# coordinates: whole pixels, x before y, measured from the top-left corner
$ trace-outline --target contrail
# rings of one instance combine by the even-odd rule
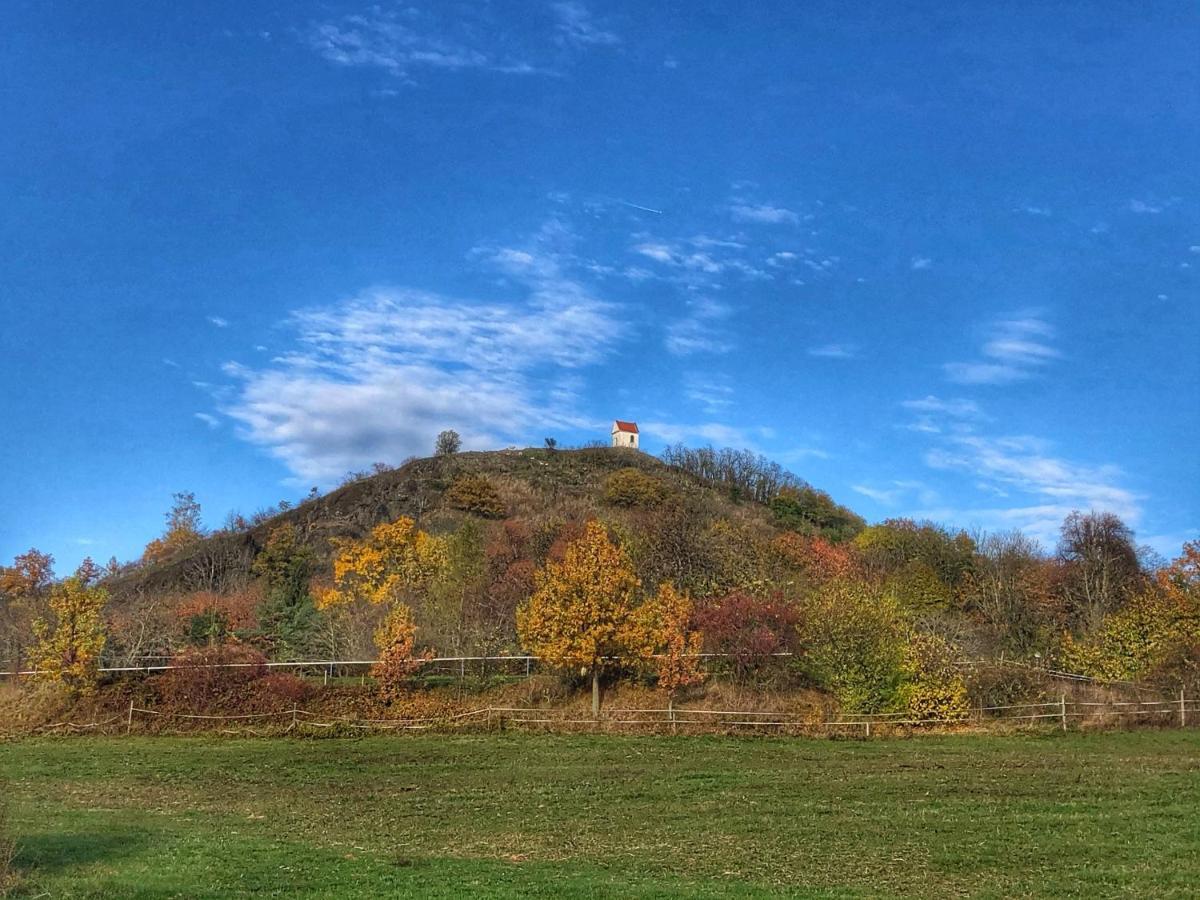
[[[603,199],[618,203],[628,207],[655,214],[662,215],[664,211],[647,207],[618,198],[607,197],[603,197]]]

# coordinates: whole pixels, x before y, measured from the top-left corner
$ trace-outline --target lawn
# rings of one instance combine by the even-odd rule
[[[1143,731],[1122,733],[928,737],[865,742],[793,739],[532,734],[395,736],[326,740],[165,737],[32,739],[0,745],[0,771],[20,845],[21,895],[50,897],[506,897],[1013,896],[1195,896],[1200,880],[1200,732]]]

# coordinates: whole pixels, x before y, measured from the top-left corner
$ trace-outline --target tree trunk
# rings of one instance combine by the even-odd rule
[[[598,720],[600,709],[600,671],[599,666],[593,666],[592,673],[592,712],[593,718]]]

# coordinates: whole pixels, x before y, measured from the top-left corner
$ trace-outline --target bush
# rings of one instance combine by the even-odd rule
[[[825,492],[807,485],[783,487],[768,504],[780,527],[811,536],[819,536],[836,543],[852,539],[865,527],[865,521],[851,510],[838,504]]]
[[[263,677],[267,672],[265,656],[257,650],[241,644],[228,644],[209,647],[187,649],[177,654],[170,663],[173,667],[155,679],[155,688],[159,699],[165,706],[193,710],[205,710],[242,699],[247,686]]]
[[[967,688],[954,662],[956,655],[953,648],[941,638],[928,634],[915,634],[911,638],[906,649],[902,669],[905,679],[898,692],[898,704],[910,719],[933,721],[956,721],[966,719],[970,709]]]
[[[507,510],[496,488],[489,479],[481,475],[463,475],[455,479],[447,490],[445,496],[446,501],[451,507],[478,515],[485,518],[503,518],[506,514]]]
[[[761,599],[743,591],[735,591],[723,597],[705,601],[695,612],[696,623],[704,637],[706,652],[726,654],[736,676],[740,679],[761,671],[777,660],[774,654],[799,651],[797,628],[800,618],[798,611],[778,598]]]
[[[897,692],[904,680],[905,643],[898,611],[893,602],[857,582],[838,578],[822,587],[815,596],[803,626],[803,635],[810,671],[819,683],[833,694],[847,713],[875,713],[894,708],[897,702]]]
[[[669,495],[669,490],[660,480],[636,468],[627,467],[619,470],[607,479],[604,491],[604,499],[611,504],[624,507],[641,507],[650,508],[660,505]]]

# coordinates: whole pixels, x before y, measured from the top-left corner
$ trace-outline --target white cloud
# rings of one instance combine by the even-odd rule
[[[933,414],[943,414],[958,418],[975,418],[982,415],[980,408],[973,400],[960,399],[943,400],[933,395],[928,395],[922,399],[903,401],[901,405],[907,409],[922,413]]]
[[[733,404],[734,391],[728,376],[718,373],[702,372],[685,373],[684,380],[684,393],[687,398],[699,404],[707,414],[711,415],[723,412]]]
[[[219,316],[207,316],[207,321],[214,326],[218,328],[226,328],[231,324],[228,320]]]
[[[1050,217],[1053,211],[1048,207],[1028,204],[1016,208],[1013,212],[1019,212],[1038,217]]]
[[[557,20],[556,26],[559,43],[576,46],[611,46],[621,43],[618,35],[597,25],[590,11],[585,4],[576,0],[567,0],[552,4],[552,9]]]
[[[808,353],[812,357],[835,359],[848,359],[855,358],[858,354],[858,349],[856,345],[843,343],[832,343],[809,348]]]
[[[219,428],[220,422],[218,418],[210,414],[202,412],[197,412],[193,414],[195,418],[207,425],[211,429]]]
[[[1008,384],[1033,377],[1041,366],[1061,357],[1061,353],[1047,342],[1054,336],[1054,329],[1050,324],[1032,314],[992,322],[988,336],[980,351],[986,359],[968,362],[952,362],[944,364],[943,368],[950,381],[966,384],[995,385]]]
[[[428,15],[413,8],[386,11],[378,7],[371,7],[365,12],[311,25],[303,36],[308,46],[328,61],[341,66],[375,68],[406,80],[414,70],[425,69],[449,71],[481,69],[510,74],[547,74],[545,70],[491,49],[485,50],[471,45],[475,33],[489,31],[485,23],[466,23],[472,27],[464,27],[461,21],[436,22]],[[459,39],[449,36],[454,31],[462,32],[464,37]]]
[[[552,238],[544,231],[530,248],[486,248],[473,255],[502,271],[525,288],[525,299],[510,303],[467,300],[407,288],[377,287],[335,305],[293,313],[289,324],[298,332],[298,345],[263,368],[231,364],[225,369],[238,383],[222,411],[241,424],[244,437],[265,449],[305,483],[329,483],[346,471],[376,460],[393,461],[431,452],[433,436],[443,428],[456,428],[469,449],[508,444],[553,427],[599,427],[577,412],[569,375],[604,359],[625,333],[614,309],[565,272],[563,260],[547,246]]]
[[[911,259],[910,264],[911,269],[916,270],[924,270],[932,267],[933,262],[932,258],[916,256]]]
[[[799,215],[793,211],[785,208],[768,205],[741,203],[736,203],[730,206],[730,212],[735,221],[747,223],[770,224],[797,224],[800,219]]]
[[[977,508],[922,511],[923,515],[993,528],[1020,528],[1045,542],[1052,543],[1063,518],[1074,510],[1111,511],[1134,525],[1142,515],[1141,496],[1122,485],[1123,472],[1112,465],[1091,466],[1053,455],[1048,442],[1030,436],[998,437],[959,433],[948,437],[925,454],[925,463],[933,469],[968,472],[975,479],[977,488],[996,496],[1018,499],[1017,505],[1004,508],[989,506]]]
[[[714,422],[691,424],[676,423],[657,421],[650,421],[638,424],[642,433],[661,440],[668,444],[683,442],[707,442],[719,446],[755,449],[754,441],[745,430],[735,426]]]
[[[677,356],[686,356],[701,352],[714,353],[724,353],[733,348],[728,336],[718,331],[718,323],[727,318],[731,311],[729,307],[707,297],[698,297],[688,301],[689,314],[685,317],[670,323],[667,327],[665,346],[670,353]]]

